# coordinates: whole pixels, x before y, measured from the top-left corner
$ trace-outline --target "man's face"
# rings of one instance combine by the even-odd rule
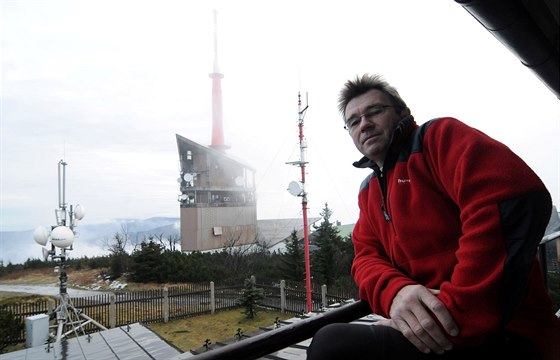
[[[347,104],[344,115],[345,121],[349,132],[357,149],[365,156],[376,163],[381,167],[390,143],[393,131],[395,126],[404,116],[408,115],[408,109],[403,110],[402,114],[397,113],[387,95],[375,89],[354,98]]]

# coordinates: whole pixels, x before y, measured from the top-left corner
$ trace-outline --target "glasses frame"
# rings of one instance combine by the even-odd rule
[[[354,129],[358,127],[362,120],[364,118],[369,121],[383,114],[386,108],[394,107],[393,105],[389,105],[374,103],[367,107],[365,112],[357,116],[352,117],[345,121],[344,129],[350,132]]]

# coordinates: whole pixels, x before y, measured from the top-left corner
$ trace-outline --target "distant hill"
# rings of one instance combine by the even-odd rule
[[[151,235],[167,237],[171,236],[179,239],[179,225],[180,219],[175,217],[153,217],[146,219],[117,219],[110,222],[95,224],[79,224],[75,229],[77,234],[72,251],[68,252],[70,258],[89,257],[107,255],[106,245],[107,241],[112,239],[117,232],[122,234],[125,230],[134,243]],[[41,246],[33,240],[34,229],[22,231],[0,231],[0,259],[5,266],[9,263],[20,264],[29,259],[42,259]]]

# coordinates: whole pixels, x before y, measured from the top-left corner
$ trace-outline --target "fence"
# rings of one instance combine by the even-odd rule
[[[265,299],[261,302],[265,306],[285,312],[301,313],[306,311],[307,306],[306,297],[306,289],[304,283],[285,281],[283,280],[278,283],[270,282],[262,282],[257,286],[264,289]],[[337,289],[333,287],[329,288],[325,285],[320,286],[316,284],[312,284],[311,295],[312,311],[319,311],[334,303],[338,303],[348,299],[357,297],[357,293],[353,293],[346,290]]]
[[[166,322],[172,319],[177,319],[189,317],[231,309],[239,307],[237,303],[243,293],[243,285],[225,286],[217,286],[212,281],[208,284],[193,284],[173,286],[161,289],[129,292],[119,292],[102,294],[89,297],[69,299],[72,305],[97,322],[109,328],[135,323]],[[282,281],[278,283],[266,282],[255,286],[264,289],[265,296],[260,305],[288,313],[301,314],[306,307],[306,293],[304,284]],[[26,317],[39,314],[52,314],[57,305],[53,299],[31,303],[17,303],[4,305],[0,308],[13,314],[17,319],[23,323]],[[327,286],[314,286],[312,290],[313,310],[319,310],[327,305],[354,297],[350,292],[337,291],[333,294],[327,294]],[[25,342],[25,325],[18,335],[11,338],[11,343]],[[100,329],[90,322],[84,326],[84,332],[89,333],[94,332]]]

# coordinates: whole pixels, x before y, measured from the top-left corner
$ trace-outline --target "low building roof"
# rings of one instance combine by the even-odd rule
[[[175,348],[146,327],[138,323],[132,324],[68,339],[46,345],[37,346],[0,355],[0,360],[40,360],[51,359],[56,360],[101,359],[105,360],[116,359],[171,359],[182,353],[179,349]]]

